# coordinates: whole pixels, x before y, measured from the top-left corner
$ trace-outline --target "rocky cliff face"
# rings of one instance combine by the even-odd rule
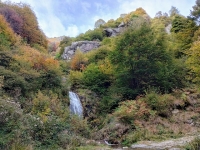
[[[83,52],[85,53],[94,49],[98,48],[100,46],[100,42],[94,41],[76,41],[78,42],[74,42],[70,45],[72,46],[65,47],[64,54],[63,52],[62,58],[66,60],[70,60],[72,58],[75,53],[77,49],[79,49]]]
[[[106,32],[106,36],[109,37],[117,36],[118,35],[122,32],[124,31],[125,27],[125,25],[123,21],[117,28],[107,28],[103,30]]]

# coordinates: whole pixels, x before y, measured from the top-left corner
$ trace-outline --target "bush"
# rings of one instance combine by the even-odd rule
[[[44,120],[42,121],[46,121],[47,120],[47,116],[49,115],[51,111],[50,106],[50,101],[49,97],[43,94],[39,91],[37,95],[33,100],[33,104],[32,113],[37,115],[41,117]]]
[[[0,48],[3,46],[10,47],[8,46],[12,46],[14,45],[16,41],[16,37],[13,31],[9,26],[9,25],[6,21],[2,15],[0,15]]]
[[[121,102],[119,107],[116,110],[113,115],[117,117],[123,122],[129,124],[133,124],[134,126],[134,121],[135,121],[139,119],[147,119],[150,114],[150,110],[147,108],[147,104],[145,102],[136,100],[126,100],[128,101]]]
[[[77,135],[78,135],[88,138],[90,137],[90,130],[87,124],[87,120],[83,119],[80,119],[78,116],[74,115],[72,117],[71,115],[70,122],[70,129],[72,132],[73,133]]]
[[[18,74],[13,72],[9,70],[7,70],[2,67],[0,67],[0,76],[4,76],[4,84],[3,89],[7,92],[8,92],[14,96],[26,95],[25,94],[27,89],[26,86],[28,84],[23,77],[19,76]]]
[[[198,137],[196,138],[185,146],[185,150],[199,150],[200,146],[200,138]]]
[[[76,70],[83,71],[84,70],[88,60],[87,59],[83,53],[79,50],[78,49],[75,53],[75,54],[72,59],[71,62],[71,69]]]
[[[23,116],[20,121],[20,129],[19,138],[21,139],[22,143],[33,143],[35,147],[33,148],[37,149],[38,148],[45,149],[51,148],[58,149],[54,146],[59,147],[60,142],[58,137],[61,132],[65,129],[67,129],[67,125],[66,121],[64,121],[52,115],[48,117],[46,121],[44,123],[43,121],[40,117],[36,115],[27,114]]]
[[[58,72],[54,71],[55,70],[51,70],[47,72],[44,72],[42,73],[40,79],[41,77],[42,84],[42,88],[44,88],[54,90],[58,88],[61,88],[61,77]]]
[[[98,66],[94,64],[91,64],[84,70],[83,75],[83,83],[86,87],[95,92],[100,93],[100,94],[105,93],[105,92],[110,85],[111,84],[110,81],[109,76],[108,76],[102,72],[101,71]]]
[[[42,53],[47,53],[47,49],[44,47],[38,44],[33,44],[33,48],[37,49],[38,50]]]
[[[81,87],[83,82],[83,73],[79,71],[70,71],[69,78],[71,85],[72,89],[74,87]]]
[[[13,101],[9,100],[9,98],[5,99],[2,99],[2,97],[0,97],[0,129],[1,127],[0,134],[0,149],[4,149],[6,150],[11,148],[12,143],[14,143],[17,139],[17,133],[19,125],[20,119],[22,117],[23,111],[20,107],[21,106]]]
[[[143,101],[149,105],[147,106],[150,106],[152,110],[158,111],[157,112],[157,114],[163,117],[169,117],[171,114],[171,112],[173,108],[173,103],[175,99],[176,98],[171,95],[167,94],[160,95],[158,94],[154,91],[150,91],[150,92],[146,94],[144,98],[142,98]]]
[[[104,36],[103,31],[102,29],[98,28],[93,30],[89,30],[84,34],[80,34],[80,35],[76,37],[76,41],[88,40],[89,41],[98,40],[102,41]]]
[[[101,46],[101,47],[94,51],[92,51],[87,54],[86,54],[88,58],[88,62],[91,63],[96,63],[101,60],[105,59],[109,52],[110,51],[108,47],[106,46]]]
[[[133,131],[128,134],[127,135],[122,142],[122,145],[129,146],[132,144],[145,139],[147,132],[147,131],[141,129],[137,129]]]

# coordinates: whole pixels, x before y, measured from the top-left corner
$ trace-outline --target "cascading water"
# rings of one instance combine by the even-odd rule
[[[71,113],[79,116],[80,117],[84,116],[83,115],[83,108],[80,100],[77,94],[71,91],[69,91],[70,105],[70,111]]]

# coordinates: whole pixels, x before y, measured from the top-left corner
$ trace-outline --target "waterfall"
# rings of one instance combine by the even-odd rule
[[[83,108],[80,100],[77,94],[71,91],[69,91],[70,105],[70,111],[71,113],[79,116],[80,117],[84,116],[83,115]]]

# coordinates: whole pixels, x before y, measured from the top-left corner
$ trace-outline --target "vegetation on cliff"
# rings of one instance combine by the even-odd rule
[[[139,8],[123,17],[121,17],[116,20],[110,20],[106,23],[101,20],[103,24],[97,26],[94,30],[90,30],[74,38],[68,37],[64,38],[60,43],[61,50],[58,55],[54,58],[48,53],[46,37],[39,27],[36,16],[29,6],[25,4],[16,4],[0,2],[0,130],[0,149],[71,149],[88,144],[97,144],[89,139],[100,140],[105,140],[111,143],[129,145],[140,140],[154,140],[179,137],[189,133],[193,134],[199,132],[199,122],[200,100],[199,83],[200,79],[199,52],[200,47],[199,40],[199,4],[198,0],[189,17],[182,16],[175,7],[171,8],[169,16],[166,13],[158,12],[154,18],[150,18],[143,8]],[[84,54],[78,49],[73,58],[69,61],[61,60],[61,55],[65,47],[70,45],[74,41],[80,40],[96,40],[101,41],[101,46],[97,49]],[[71,90],[75,91],[80,96],[84,109],[83,119],[70,114],[68,92]],[[104,31],[107,27],[116,28],[122,22],[124,22],[124,30],[120,35],[113,37],[108,37]]]

